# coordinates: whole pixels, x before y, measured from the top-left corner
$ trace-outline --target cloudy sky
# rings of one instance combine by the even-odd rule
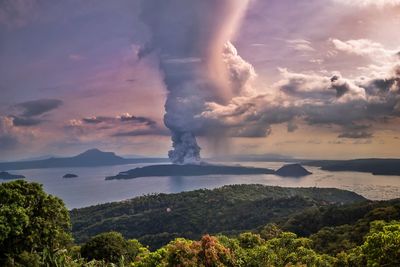
[[[215,40],[205,41],[212,32],[204,29],[219,29],[219,22],[202,14],[217,12],[231,13],[236,10],[220,7],[214,9],[200,4],[189,13],[181,0],[167,0],[163,6],[151,5],[145,6],[141,0],[104,1],[3,0],[0,4],[0,160],[10,160],[45,155],[70,155],[95,147],[124,155],[133,154],[153,156],[165,156],[171,148],[170,129],[175,129],[175,119],[181,123],[180,129],[189,127],[197,137],[204,156],[216,154],[258,154],[275,153],[306,158],[400,157],[400,17],[400,0],[251,0],[240,24],[229,27],[236,30],[229,33],[230,42],[221,47],[221,61],[228,70],[230,96],[207,95],[198,102],[197,91],[189,88],[186,94],[168,102],[166,106],[178,103],[199,103],[190,112],[190,122],[180,116],[166,116],[168,128],[164,124],[165,105],[171,83],[176,84],[175,78],[188,69],[198,71],[204,67],[207,57],[200,56]],[[187,53],[170,48],[180,40],[189,48]],[[190,25],[195,31],[184,31],[178,25]],[[206,0],[217,5],[226,0]],[[172,111],[186,113],[180,108]],[[164,25],[155,30],[157,23]],[[168,7],[169,1],[174,8]]]

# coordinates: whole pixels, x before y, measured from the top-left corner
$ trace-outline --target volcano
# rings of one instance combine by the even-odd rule
[[[203,163],[201,164],[190,164],[180,165],[176,164],[154,165],[136,168],[125,172],[120,172],[119,175],[106,177],[106,180],[121,179],[130,179],[142,177],[167,176],[193,176],[216,175],[238,175],[271,174],[275,174],[275,171],[271,169],[265,168],[246,167],[240,166],[233,166],[215,165]]]

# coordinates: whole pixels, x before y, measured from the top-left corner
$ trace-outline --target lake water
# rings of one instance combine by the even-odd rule
[[[150,164],[131,164],[125,165],[90,168],[67,168],[9,171],[13,174],[21,174],[27,177],[27,181],[34,181],[43,184],[45,191],[63,199],[68,208],[76,208],[114,201],[119,201],[151,193],[174,193],[204,188],[210,189],[233,184],[255,184],[274,185],[286,187],[333,187],[353,191],[373,200],[400,198],[400,176],[375,176],[367,173],[347,172],[327,172],[314,167],[305,167],[314,174],[303,178],[284,178],[273,175],[246,175],[242,176],[222,175],[197,176],[193,177],[149,177],[126,180],[105,180],[106,176],[115,175],[120,172]],[[267,167],[275,170],[285,164],[277,162],[247,162],[245,163],[229,163],[248,166]],[[67,173],[74,173],[80,177],[67,179],[61,177]]]

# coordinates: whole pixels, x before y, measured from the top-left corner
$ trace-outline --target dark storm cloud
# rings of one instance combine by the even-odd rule
[[[43,120],[35,118],[27,117],[10,116],[12,117],[13,125],[19,127],[17,126],[24,127],[35,126],[41,124]]]
[[[396,81],[394,78],[388,79],[383,78],[381,79],[375,79],[370,82],[369,86],[365,86],[366,90],[369,90],[370,95],[371,94],[375,93],[376,94],[380,92],[387,92],[392,88]],[[375,91],[370,91],[372,90],[377,90]]]
[[[111,124],[126,123],[126,124],[130,123],[135,124],[141,124],[149,126],[153,126],[157,124],[155,121],[150,118],[145,117],[141,116],[135,116],[127,113],[120,116],[115,117],[101,116],[86,117],[81,119],[82,122],[86,124],[102,124],[100,123]]]
[[[127,137],[146,136],[152,135],[159,136],[170,136],[170,132],[166,129],[155,127],[151,127],[153,128],[142,129],[138,129],[130,131],[123,131],[115,133],[110,136],[114,137]]]
[[[334,131],[340,131],[339,138],[365,139],[373,138],[374,124],[381,122],[383,117],[388,119],[400,117],[400,68],[397,64],[388,75],[371,79],[364,78],[354,79],[346,79],[337,74],[329,77],[317,74],[308,74],[294,73],[281,69],[282,79],[276,83],[274,89],[278,90],[279,94],[272,96],[239,97],[226,106],[209,102],[207,111],[202,113],[202,117],[206,122],[211,121],[219,127],[226,129],[230,136],[253,137],[267,136],[270,132],[270,127],[275,124],[287,123],[289,131],[297,129],[290,124],[293,120],[297,119],[315,127],[334,127]]]
[[[120,121],[125,122],[133,122],[138,123],[145,124],[149,126],[156,125],[156,122],[153,120],[149,118],[140,116],[135,116],[127,114],[125,114],[119,117]]]
[[[371,131],[371,125],[356,125],[352,124],[354,125],[349,125],[343,128],[343,132],[337,137],[341,138],[360,139],[368,139],[373,137],[373,134],[369,131]]]
[[[336,97],[339,98],[346,94],[346,93],[350,91],[350,87],[348,83],[346,82],[340,82],[341,78],[340,76],[335,75],[331,78],[332,86],[332,90],[333,88],[336,92]]]
[[[22,110],[21,116],[26,117],[30,117],[39,116],[52,110],[59,108],[63,103],[63,101],[56,99],[41,99],[37,100],[29,101],[21,103],[15,105],[18,109]]]
[[[152,135],[165,136],[170,134],[166,128],[159,126],[157,122],[150,118],[142,116],[136,116],[126,113],[119,116],[112,117],[110,116],[95,116],[72,120],[64,128],[77,136],[90,135],[94,133],[107,137],[111,136],[114,137],[128,137]]]
[[[36,126],[40,124],[45,121],[43,118],[47,113],[56,109],[60,107],[63,103],[63,101],[56,99],[41,99],[19,103],[11,107],[17,110],[14,112],[17,113],[7,116],[12,119],[13,125],[17,127],[27,127]]]
[[[299,128],[297,124],[295,122],[291,121],[290,120],[287,124],[287,131],[290,132],[294,132]]]
[[[97,124],[105,122],[110,122],[114,120],[116,118],[108,117],[98,116],[100,117],[87,117],[82,119],[82,122],[89,124]]]
[[[342,138],[359,139],[368,139],[373,137],[373,134],[368,132],[360,131],[351,132],[344,132],[337,137]]]

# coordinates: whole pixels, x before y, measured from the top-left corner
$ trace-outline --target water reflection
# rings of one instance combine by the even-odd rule
[[[284,178],[273,175],[246,175],[240,176],[218,175],[186,177],[179,176],[163,177],[150,177],[126,180],[116,180],[106,181],[105,177],[137,167],[141,167],[146,164],[130,164],[132,165],[112,166],[92,168],[68,168],[34,170],[12,171],[13,174],[22,174],[30,181],[35,181],[43,184],[46,191],[62,198],[69,208],[81,207],[95,204],[128,199],[136,196],[154,193],[173,193],[204,188],[210,189],[231,184],[259,184],[292,187],[327,187],[344,189],[353,191],[371,199],[388,199],[400,197],[400,176],[374,176],[367,173],[345,172],[327,172],[314,167],[306,167],[314,174],[301,178]],[[275,169],[280,167],[285,163],[269,162],[247,162],[240,165],[263,167]],[[69,179],[61,178],[66,173],[76,173],[79,178]]]

